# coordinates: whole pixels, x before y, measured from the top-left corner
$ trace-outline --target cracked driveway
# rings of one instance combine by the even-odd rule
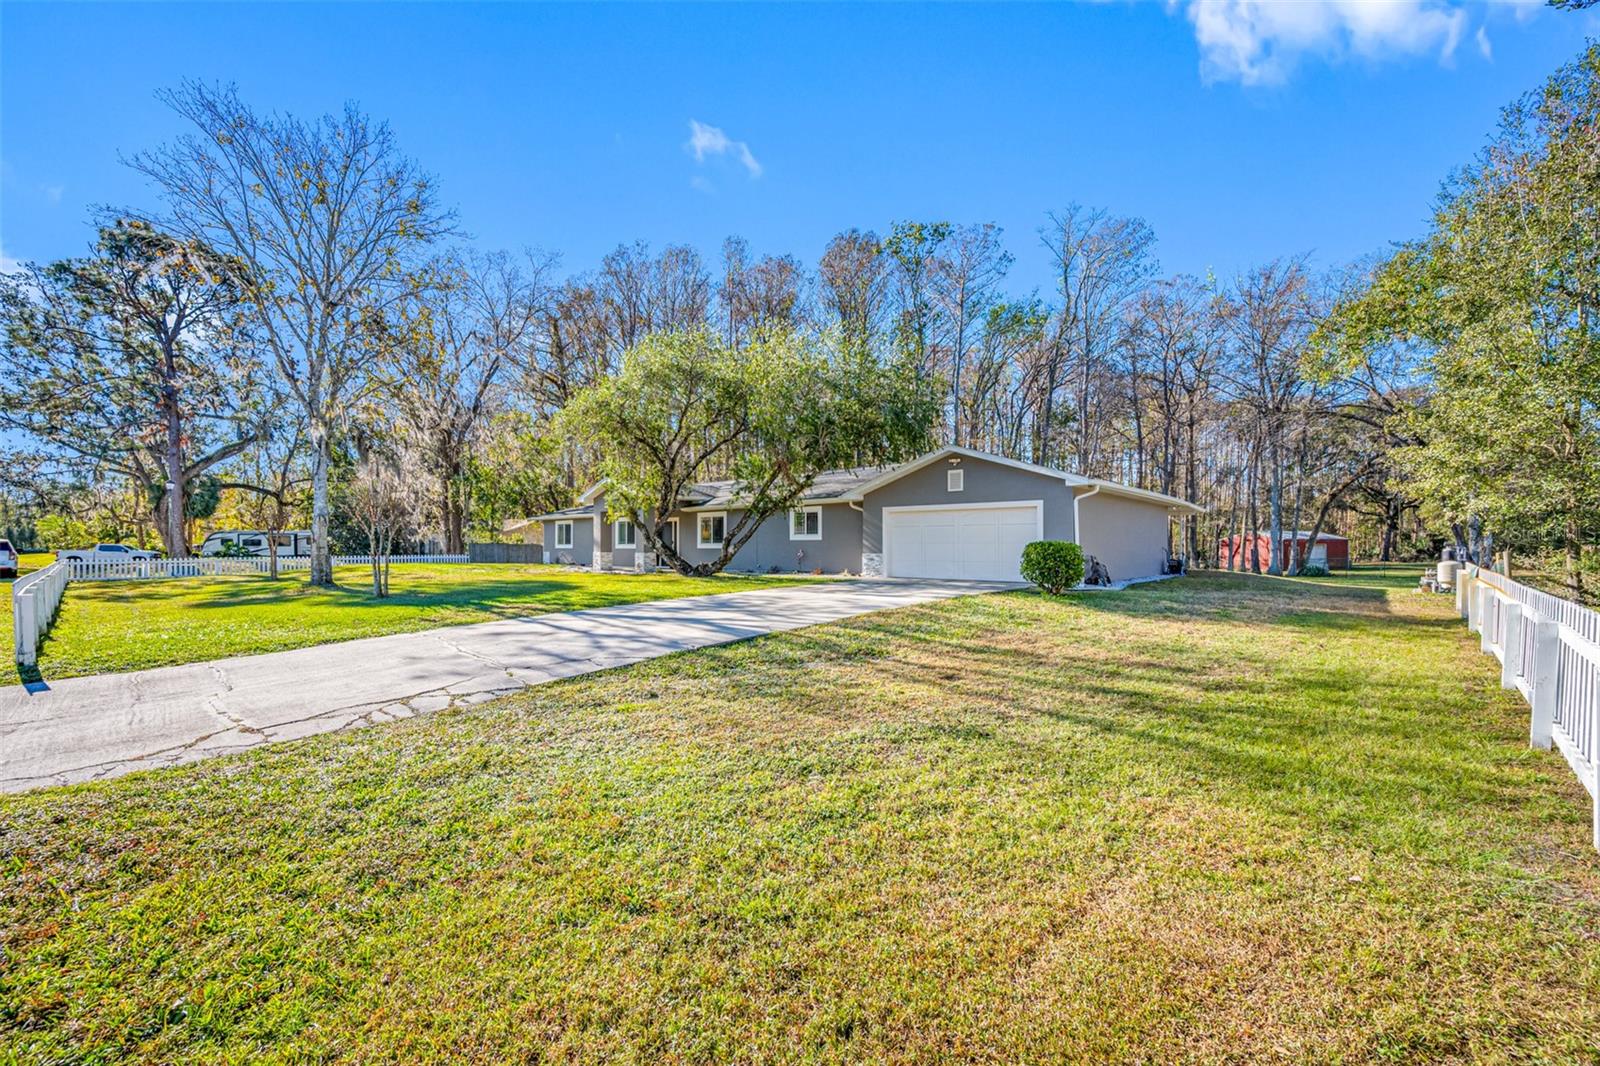
[[[667,600],[450,627],[131,673],[64,679],[32,694],[19,685],[0,689],[0,792],[91,780],[248,749],[262,744],[400,719],[456,705],[478,703],[525,687],[688,650],[939,599],[996,590],[1005,586],[970,582],[859,580]]]

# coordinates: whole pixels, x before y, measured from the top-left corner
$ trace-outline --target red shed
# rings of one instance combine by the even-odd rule
[[[1309,531],[1302,530],[1297,533],[1284,533],[1280,557],[1285,567],[1289,564],[1292,547],[1297,539],[1300,546],[1300,554],[1307,564],[1320,564],[1332,569],[1346,569],[1350,563],[1348,538],[1323,532],[1317,536],[1315,546],[1307,550],[1311,535]],[[1252,544],[1260,562],[1260,569],[1265,572],[1270,564],[1271,532],[1262,532],[1253,537],[1248,534],[1222,539],[1219,544],[1219,567],[1246,570],[1251,569]]]

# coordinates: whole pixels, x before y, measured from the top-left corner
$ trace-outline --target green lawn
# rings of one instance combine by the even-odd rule
[[[159,581],[78,582],[70,585],[57,619],[40,648],[38,671],[47,679],[178,664],[491,619],[747,589],[814,579],[724,575],[701,579],[668,574],[591,573],[560,566],[500,564],[396,564],[392,570],[390,598],[378,600],[371,595],[370,570],[359,566],[336,568],[337,588],[311,588],[302,573],[280,577],[229,577]],[[0,638],[10,647],[11,621],[8,603]],[[15,683],[14,666],[2,680]]]
[[[1444,598],[1360,585],[1205,575],[1055,602],[1021,593],[949,601],[693,653],[532,690],[498,702],[160,772],[0,801],[0,1062],[1501,1062],[1594,1063],[1600,1042],[1600,860],[1589,846],[1588,797],[1560,756],[1527,749],[1527,708],[1505,692]]]

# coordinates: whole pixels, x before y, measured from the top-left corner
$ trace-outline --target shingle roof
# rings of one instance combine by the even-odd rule
[[[888,466],[866,466],[819,472],[802,499],[808,501],[820,501],[848,495],[864,484],[893,468]],[[740,497],[738,482],[730,480],[695,483],[686,490],[682,498],[689,506],[706,507],[730,506]]]
[[[531,517],[525,521],[532,522],[546,521],[556,519],[585,518],[592,518],[594,514],[594,507],[573,507]]]

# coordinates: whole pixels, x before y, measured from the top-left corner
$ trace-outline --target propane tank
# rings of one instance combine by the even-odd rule
[[[1461,568],[1461,564],[1456,559],[1456,552],[1452,546],[1446,546],[1441,555],[1441,559],[1436,568],[1436,581],[1439,587],[1453,589],[1455,585],[1457,575]]]

